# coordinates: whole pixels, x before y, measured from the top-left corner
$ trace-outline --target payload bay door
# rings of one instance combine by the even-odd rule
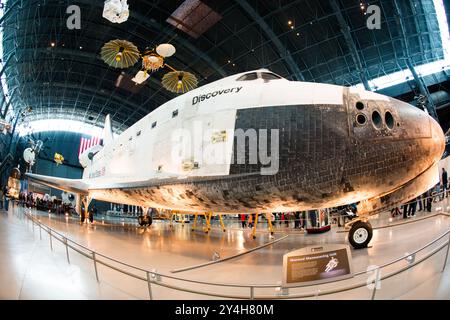
[[[224,110],[210,101],[202,101],[193,105],[191,100],[187,100],[185,107],[180,114],[182,133],[178,138],[178,143],[181,148],[178,153],[179,161],[180,174],[188,176],[228,175],[229,171],[232,149],[236,111],[235,109]]]

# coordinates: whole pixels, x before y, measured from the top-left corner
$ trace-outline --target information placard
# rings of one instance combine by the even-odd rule
[[[350,249],[348,245],[343,245],[329,244],[331,245],[311,246],[290,252],[284,255],[283,260],[283,287],[290,287],[302,284],[311,284],[311,285],[335,281],[353,277],[352,259]]]

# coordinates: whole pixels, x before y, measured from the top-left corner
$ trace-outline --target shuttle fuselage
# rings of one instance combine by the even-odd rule
[[[403,102],[373,92],[325,84],[289,81],[262,70],[229,77],[199,88],[169,101],[126,130],[115,140],[107,144],[87,162],[83,177],[77,184],[52,182],[41,176],[31,175],[35,179],[52,186],[83,193],[95,199],[111,202],[192,212],[242,213],[295,211],[330,207],[382,197],[412,182],[420,176],[422,186],[404,195],[410,198],[425,191],[437,182],[436,165],[444,150],[444,135],[438,123],[423,111]]]

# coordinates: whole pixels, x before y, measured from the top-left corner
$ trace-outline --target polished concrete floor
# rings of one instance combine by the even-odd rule
[[[250,230],[238,229],[238,223],[230,223],[225,233],[216,228],[208,235],[200,231],[191,231],[189,225],[183,226],[177,223],[171,228],[167,222],[157,221],[149,228],[143,229],[117,221],[80,225],[77,221],[64,217],[34,212],[43,223],[60,232],[69,238],[101,254],[143,269],[185,279],[218,283],[249,285],[274,284],[281,283],[283,254],[310,245],[329,243],[347,243],[347,234],[335,226],[329,233],[318,235],[308,235],[280,228],[275,235],[275,240],[288,235],[284,240],[230,260],[179,273],[171,273],[175,269],[193,266],[211,261],[215,252],[222,258],[241,253],[272,241],[267,232],[261,229],[255,241],[250,237]],[[70,265],[67,261],[65,247],[53,240],[51,252],[48,235],[35,227],[24,217],[22,208],[11,206],[9,212],[0,211],[0,299],[149,299],[147,283],[98,264],[99,283],[96,279],[93,262],[80,254],[70,251]],[[434,205],[434,211],[406,220],[380,215],[371,222],[375,227],[370,249],[352,250],[354,272],[366,271],[368,266],[378,266],[407,255],[450,229],[450,218],[439,213],[449,207],[448,200]],[[445,248],[420,264],[406,271],[382,281],[375,299],[450,299],[450,260],[445,270],[441,272],[446,253]],[[250,288],[221,287],[163,278],[161,283],[194,291],[248,297]],[[348,280],[317,286],[290,290],[289,294],[318,294],[329,289],[342,288],[357,283],[365,283],[370,275],[366,273]],[[154,299],[207,299],[213,297],[152,285],[152,294]],[[315,299],[371,299],[372,291],[364,287],[335,294],[311,297]],[[382,277],[409,265],[405,259],[382,270]],[[280,291],[273,288],[263,288],[254,290],[257,297],[279,295]],[[417,261],[439,245],[437,244],[416,255]],[[145,277],[145,273],[119,266],[125,270]],[[118,263],[109,262],[116,267]]]

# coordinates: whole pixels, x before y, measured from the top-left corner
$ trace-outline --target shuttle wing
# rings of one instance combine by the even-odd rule
[[[68,192],[84,195],[89,195],[89,190],[127,188],[131,188],[151,186],[160,183],[158,182],[170,180],[175,181],[180,175],[170,174],[168,173],[162,174],[157,178],[143,180],[142,177],[131,177],[121,178],[117,177],[113,178],[103,178],[86,180],[80,179],[68,179],[56,177],[34,174],[30,173],[26,173],[26,176],[30,179],[36,182],[50,187]]]
[[[68,192],[76,193],[81,194],[88,194],[88,185],[80,179],[67,179],[55,177],[27,173],[26,176],[32,180],[38,183],[51,187]]]

